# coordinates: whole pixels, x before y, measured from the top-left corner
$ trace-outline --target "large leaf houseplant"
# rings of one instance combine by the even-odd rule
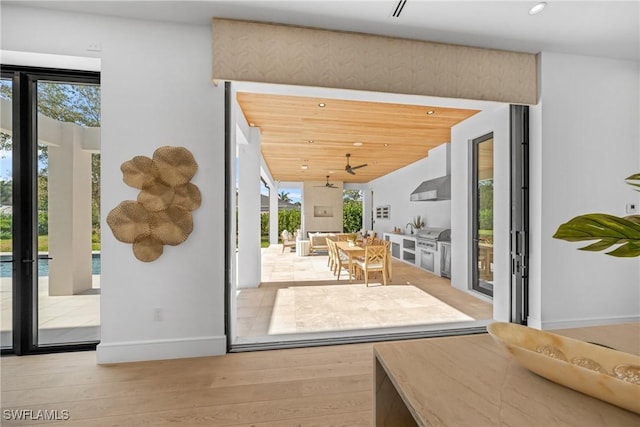
[[[592,213],[578,216],[559,226],[553,237],[559,239],[572,242],[596,241],[578,249],[590,251],[598,251],[609,250],[606,254],[617,257],[640,257],[640,215],[633,215],[622,217],[601,213]],[[627,177],[626,182],[630,185],[636,187],[636,192],[640,186],[640,173]]]

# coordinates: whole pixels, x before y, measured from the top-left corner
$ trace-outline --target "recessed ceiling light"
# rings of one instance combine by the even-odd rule
[[[539,2],[530,9],[529,12],[530,15],[534,15],[539,13],[546,7],[547,3],[545,2]]]
[[[428,110],[426,114],[428,115],[432,115],[436,112],[433,110]]]
[[[390,145],[388,143],[384,143],[384,147],[388,147]]]
[[[250,122],[249,125],[250,127],[254,127],[256,125],[252,122]]]
[[[363,145],[363,143],[361,142],[354,142],[353,144],[354,146],[358,146],[358,147]]]
[[[324,107],[327,105],[324,103],[319,103],[318,106],[320,107]]]
[[[308,165],[301,165],[301,169],[303,170],[307,170],[308,169]]]
[[[313,144],[314,142],[314,140],[308,140],[309,145],[310,144]]]
[[[331,174],[335,173],[335,171],[331,170],[328,172]]]

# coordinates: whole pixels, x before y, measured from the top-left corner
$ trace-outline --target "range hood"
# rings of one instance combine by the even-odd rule
[[[440,177],[422,182],[411,194],[409,199],[412,201],[428,201],[451,200],[451,179],[450,175]]]

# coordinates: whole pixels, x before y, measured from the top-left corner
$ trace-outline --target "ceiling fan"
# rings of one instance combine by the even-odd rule
[[[368,166],[368,164],[363,164],[356,166],[350,166],[349,162],[350,154],[348,153],[346,154],[347,162],[347,163],[345,167],[345,171],[350,174],[355,175],[355,174],[354,170],[357,169]]]
[[[316,186],[316,187],[331,188],[339,188],[332,183],[329,183],[329,176],[326,176],[327,180],[326,184],[320,186]]]

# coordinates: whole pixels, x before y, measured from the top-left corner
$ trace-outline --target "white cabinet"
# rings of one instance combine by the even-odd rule
[[[412,236],[392,233],[384,233],[384,239],[391,242],[391,253],[393,257],[413,265],[416,265],[417,260],[416,253],[416,238]]]

